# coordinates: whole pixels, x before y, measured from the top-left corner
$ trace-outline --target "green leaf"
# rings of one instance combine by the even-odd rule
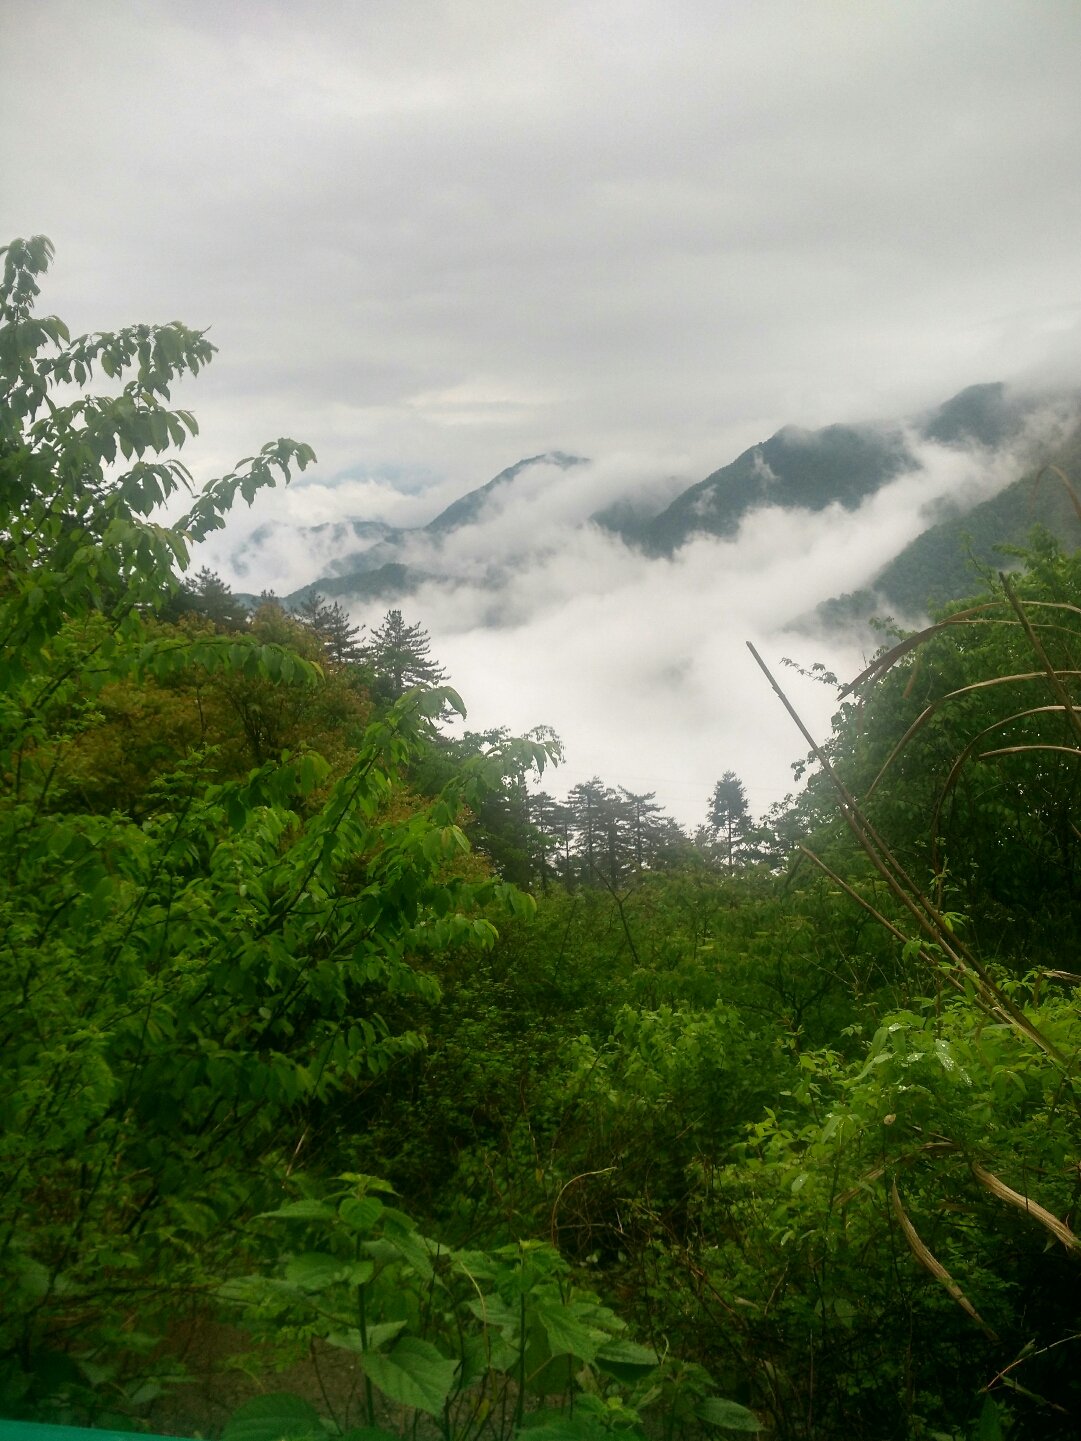
[[[581,1318],[575,1315],[572,1307],[540,1304],[533,1308],[546,1333],[553,1355],[568,1354],[590,1363],[596,1356],[599,1348],[607,1339],[604,1333],[588,1327]]]
[[[346,1197],[340,1204],[338,1213],[341,1220],[353,1230],[357,1232],[368,1232],[384,1212],[384,1204],[378,1198],[370,1196],[362,1197]]]
[[[222,1435],[222,1441],[324,1441],[327,1434],[314,1407],[306,1401],[290,1393],[276,1393],[254,1398],[240,1407],[227,1422]]]
[[[311,1252],[293,1256],[286,1264],[284,1275],[287,1282],[307,1291],[321,1291],[341,1281],[356,1285],[365,1284],[374,1275],[374,1265],[371,1261],[354,1262],[323,1253]]]
[[[762,1430],[762,1425],[752,1411],[735,1402],[726,1399],[713,1397],[701,1399],[695,1408],[695,1415],[700,1419],[728,1430],[744,1432],[756,1432]]]
[[[388,1341],[398,1336],[408,1323],[404,1320],[374,1324],[367,1327],[367,1345],[363,1341],[359,1329],[353,1328],[347,1331],[332,1333],[326,1338],[328,1342],[338,1348],[360,1354],[377,1350]]]
[[[520,1321],[520,1313],[517,1305],[510,1305],[497,1295],[493,1294],[471,1299],[467,1303],[468,1309],[487,1327],[497,1327],[512,1334],[517,1333]]]
[[[1004,1441],[1004,1432],[1001,1424],[999,1407],[990,1396],[985,1396],[976,1432],[977,1441]]]
[[[406,1232],[385,1235],[385,1242],[423,1278],[428,1279],[433,1275],[432,1256],[432,1249],[421,1236]],[[367,1243],[369,1249],[372,1243]]]
[[[454,1383],[459,1362],[444,1357],[432,1344],[418,1339],[408,1337],[400,1341],[388,1357],[377,1352],[368,1352],[363,1356],[362,1365],[370,1381],[391,1400],[435,1416],[440,1414]]]
[[[517,1441],[597,1441],[615,1434],[623,1441],[639,1441],[643,1434],[639,1429],[620,1427],[616,1433],[597,1416],[585,1413],[572,1416],[566,1414],[556,1419],[547,1419],[535,1425],[524,1424],[516,1434]]]
[[[595,1361],[596,1365],[618,1379],[629,1383],[639,1378],[643,1372],[651,1370],[659,1364],[659,1357],[651,1348],[629,1340],[615,1339],[607,1342],[597,1350]]]
[[[312,1221],[333,1220],[335,1215],[333,1209],[322,1202],[314,1199],[305,1199],[288,1203],[273,1211],[260,1213],[259,1218],[277,1218],[304,1221]]]
[[[42,1263],[30,1257],[18,1257],[15,1263],[15,1279],[17,1292],[36,1302],[44,1299],[49,1292],[51,1273]]]

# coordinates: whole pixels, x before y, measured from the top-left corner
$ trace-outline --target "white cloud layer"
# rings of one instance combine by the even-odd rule
[[[444,536],[418,530],[405,537],[398,555],[418,571],[436,577],[399,604],[409,622],[419,621],[431,632],[434,652],[467,702],[472,729],[505,725],[520,733],[544,722],[563,736],[568,750],[565,768],[549,784],[556,793],[593,776],[640,791],[653,790],[670,813],[692,828],[702,821],[713,782],[733,768],[746,782],[753,807],[762,813],[792,789],[790,763],[805,749],[745,647],[751,640],[774,668],[788,654],[808,668],[818,660],[845,679],[861,668],[867,656],[843,637],[787,632],[787,627],[825,599],[865,586],[892,556],[925,528],[943,500],[969,506],[993,494],[1019,474],[1019,452],[966,451],[920,441],[912,432],[907,441],[917,465],[850,512],[837,504],[817,513],[769,507],[750,514],[730,541],[699,535],[669,559],[647,558],[588,520],[597,508],[629,494],[640,498],[644,480],[669,473],[669,456],[633,462],[627,456],[565,468],[539,462],[492,492],[473,521]],[[282,522],[249,536],[242,547],[249,587],[288,575],[308,582],[358,544],[345,527],[330,548],[326,532],[311,533]],[[826,737],[835,693],[786,669],[781,676],[817,735]],[[355,620],[377,625],[389,604],[342,598]],[[1062,417],[1046,412],[1034,417],[1029,432],[1058,433]],[[224,545],[209,558],[235,580]],[[660,509],[674,480],[653,490]]]
[[[322,463],[313,480],[236,517],[223,564],[264,524],[307,525],[349,516],[413,525],[520,458],[556,449],[597,458],[588,475],[570,471],[482,529],[493,548],[531,543],[494,601],[474,585],[420,597],[423,620],[482,722],[555,723],[586,772],[686,792],[685,816],[704,777],[732,766],[773,794],[761,756],[794,753],[786,721],[751,705],[758,682],[740,646],[745,635],[768,641],[788,609],[853,585],[879,545],[867,525],[908,533],[919,489],[880,499],[857,535],[850,516],[755,520],[735,545],[705,543],[646,569],[599,534],[570,536],[575,522],[630,480],[666,498],[780,427],[912,413],[974,382],[999,378],[1075,384],[1081,365],[1081,301],[1076,252],[1081,206],[1077,76],[1081,7],[1033,0],[871,0],[858,4],[723,0],[499,0],[311,0],[185,0],[38,0],[0,13],[0,48],[11,57],[0,94],[0,238],[44,230],[58,246],[45,302],[79,330],[174,317],[209,326],[221,353],[209,373],[177,396],[203,424],[192,467],[205,479],[282,432],[311,442]],[[278,532],[264,544],[277,590],[300,584],[342,550],[333,533],[299,555]],[[462,576],[477,576],[492,560],[463,538],[448,548]]]

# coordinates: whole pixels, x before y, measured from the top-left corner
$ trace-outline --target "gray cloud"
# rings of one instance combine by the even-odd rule
[[[867,659],[861,644],[843,635],[814,636],[788,628],[826,598],[865,586],[892,556],[931,522],[943,502],[972,506],[1016,478],[1035,435],[1059,435],[1066,418],[1053,408],[1036,413],[1013,451],[965,450],[906,437],[916,465],[850,512],[838,504],[816,513],[768,507],[748,515],[731,541],[699,535],[669,559],[646,558],[588,521],[594,509],[645,488],[664,502],[671,457],[618,457],[568,468],[539,462],[492,492],[472,522],[443,536],[418,529],[403,540],[402,557],[419,572],[439,576],[399,603],[410,622],[420,620],[432,633],[433,649],[468,702],[472,727],[552,725],[568,742],[567,764],[551,785],[558,791],[598,773],[610,782],[653,791],[685,825],[700,823],[712,783],[729,768],[746,781],[753,804],[762,812],[791,788],[790,761],[802,752],[800,738],[770,694],[744,643],[751,639],[775,667],[785,654],[851,678]],[[298,514],[333,514],[340,495],[310,487],[274,498],[280,517],[240,547],[253,575],[309,579],[359,545],[345,528],[315,534],[297,529]],[[785,671],[784,678],[814,730],[824,738],[835,703],[833,692]],[[402,498],[390,490],[359,482],[351,498],[372,506],[383,498],[403,520]],[[354,619],[375,626],[388,605],[349,603]],[[433,495],[407,500],[414,525],[431,519]],[[228,574],[227,535],[208,550]]]
[[[252,526],[362,513],[412,522],[524,456],[557,448],[597,459],[589,484],[637,465],[642,486],[699,478],[787,422],[810,426],[912,412],[980,379],[1075,380],[1081,359],[1081,294],[1076,280],[1081,144],[1076,80],[1081,8],[1026,0],[913,0],[863,5],[640,0],[311,3],[40,0],[3,12],[0,43],[13,56],[0,99],[1,234],[49,232],[59,248],[46,302],[82,330],[176,316],[211,329],[221,354],[209,373],[180,394],[204,426],[192,465],[204,479],[283,431],[313,443],[322,463],[313,484],[237,517],[232,550]],[[530,517],[555,528],[552,559],[530,564],[508,599],[538,648],[564,657],[535,713],[575,734],[577,703],[599,718],[618,673],[643,678],[639,715],[668,714],[673,771],[683,766],[678,720],[736,737],[744,662],[715,637],[774,625],[770,607],[709,586],[715,573],[743,576],[743,595],[758,595],[757,575],[743,568],[758,535],[630,580],[603,536],[575,561],[602,582],[576,615],[557,562],[578,494],[557,486]],[[484,649],[465,588],[446,638],[447,661],[486,689],[473,704],[520,706],[544,668]],[[607,774],[636,754],[624,703],[621,726],[592,724]],[[822,577],[795,557],[773,585],[816,590]],[[710,622],[698,624],[682,586],[708,587]],[[588,626],[615,637],[609,655],[586,656]],[[277,560],[291,580],[309,580],[283,542]],[[509,544],[514,522],[491,517],[491,543]],[[739,744],[756,753],[767,735],[756,718]],[[809,547],[815,564],[835,566],[834,552]],[[531,584],[552,594],[540,612]]]
[[[1078,131],[1073,65],[1081,17],[1073,8],[987,3],[832,6],[469,4],[188,6],[127,2],[99,8],[44,0],[18,18],[20,65],[5,88],[5,166],[20,228],[49,228],[61,247],[60,284],[89,325],[173,311],[213,325],[224,350],[207,404],[222,413],[221,445],[251,422],[305,433],[333,473],[360,458],[411,457],[462,482],[550,445],[592,453],[661,442],[733,448],[788,417],[809,424],[909,405],[1011,367],[1019,338],[1041,329],[1047,310],[1075,300]],[[995,330],[1010,313],[1012,340]]]

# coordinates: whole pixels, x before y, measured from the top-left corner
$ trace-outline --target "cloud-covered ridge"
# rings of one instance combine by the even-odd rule
[[[784,796],[798,739],[764,687],[743,645],[748,639],[775,661],[794,648],[807,665],[818,659],[841,675],[854,673],[866,659],[859,644],[836,634],[793,637],[786,628],[837,594],[866,587],[899,550],[926,529],[943,507],[965,510],[1009,484],[1032,455],[1061,438],[1076,407],[1018,398],[1010,426],[996,431],[997,447],[980,443],[961,421],[997,397],[972,393],[913,421],[860,431],[865,454],[892,457],[893,475],[872,472],[861,498],[849,473],[842,474],[834,500],[814,488],[812,507],[791,504],[800,487],[791,470],[786,504],[772,503],[779,484],[765,456],[779,452],[766,441],[744,457],[766,489],[719,536],[700,529],[661,553],[596,522],[597,514],[623,502],[663,513],[669,497],[703,492],[673,475],[671,458],[620,455],[589,461],[559,453],[534,456],[446,506],[443,493],[386,497],[371,483],[346,482],[339,494],[316,492],[326,509],[391,500],[381,519],[327,521],[299,528],[284,517],[265,522],[230,553],[243,559],[244,576],[273,580],[280,594],[286,578],[331,588],[357,620],[376,625],[392,600],[383,595],[357,599],[366,575],[391,559],[404,569],[407,592],[392,601],[432,633],[433,648],[471,707],[470,725],[554,726],[567,743],[566,785],[599,774],[611,782],[651,791],[686,825],[700,821],[714,779],[729,768],[741,774],[759,811]],[[855,433],[832,426],[819,434],[780,431],[781,445],[829,457]],[[826,729],[834,699],[825,689],[796,682],[801,704],[819,733]],[[314,497],[307,486],[297,494],[306,507]]]

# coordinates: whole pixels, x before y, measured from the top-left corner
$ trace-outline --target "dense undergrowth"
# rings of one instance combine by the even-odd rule
[[[7,248],[2,298],[0,797],[2,1041],[0,1414],[17,1418],[143,1425],[184,1377],[165,1340],[183,1313],[246,1327],[260,1360],[343,1357],[352,1384],[320,1399],[285,1396],[269,1370],[225,1429],[234,1438],[439,1434],[459,1441],[533,1433],[533,1441],[757,1430],[784,1438],[1074,1437],[1081,1417],[1076,1208],[1081,1181],[1076,984],[1081,561],[1038,543],[1021,572],[883,656],[845,698],[800,799],[737,866],[670,834],[645,859],[640,845],[543,869],[535,900],[507,881],[549,853],[521,786],[556,754],[550,737],[447,743],[438,723],[454,692],[421,688],[390,702],[364,665],[334,660],[312,632],[269,601],[241,632],[177,612],[190,545],[219,523],[232,500],[312,459],[306,447],[279,440],[195,497],[186,517],[167,530],[148,517],[188,476],[168,452],[196,429],[190,415],[167,409],[172,379],[209,361],[206,338],[175,325],[72,340],[59,322],[32,313],[49,248],[39,240]],[[86,389],[98,375],[116,383],[105,398]]]

